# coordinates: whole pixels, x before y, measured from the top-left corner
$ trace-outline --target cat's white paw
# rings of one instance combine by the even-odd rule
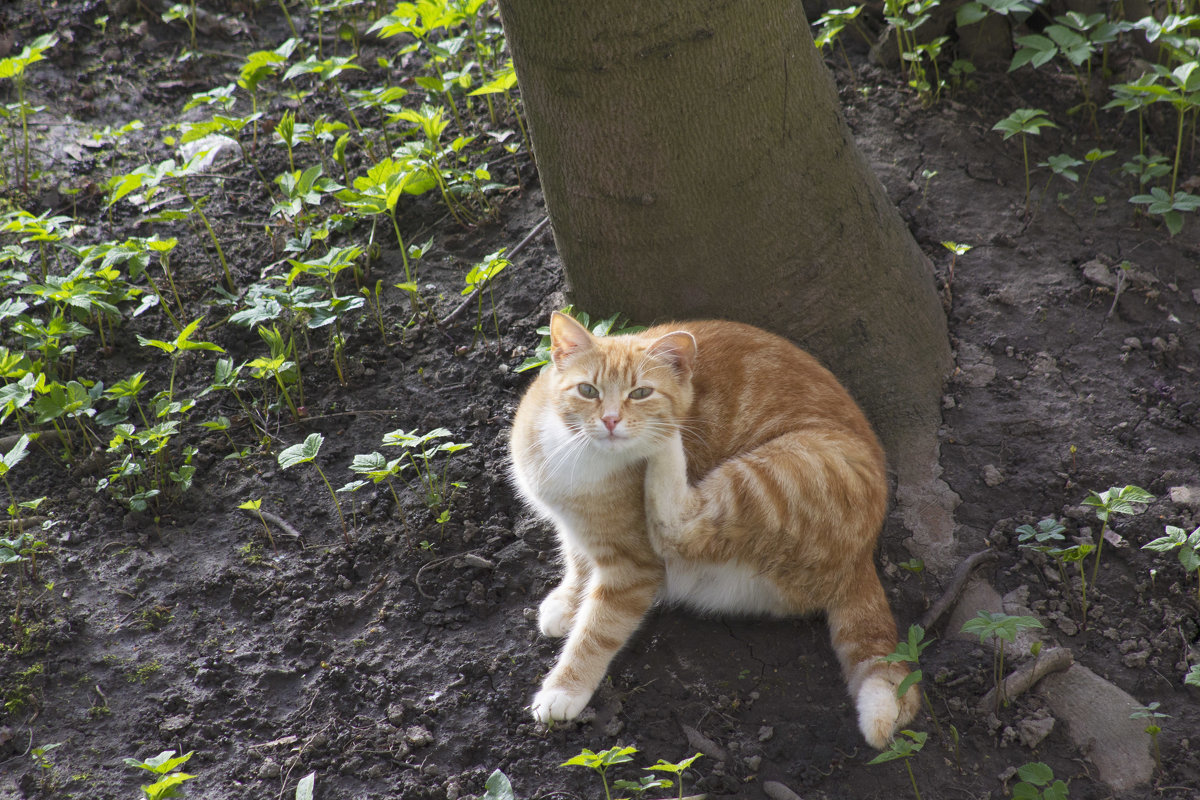
[[[531,705],[532,714],[535,720],[542,723],[547,723],[553,721],[567,721],[575,718],[583,711],[591,697],[591,693],[578,693],[556,688],[543,688],[536,695]]]
[[[859,690],[856,700],[859,728],[868,743],[877,750],[886,749],[899,725],[907,723],[911,718],[910,714],[903,718],[893,682],[881,676],[872,676],[865,680]]]
[[[574,611],[571,601],[571,592],[560,586],[549,594],[540,604],[538,622],[541,633],[545,636],[555,638],[565,636],[569,631],[574,619]]]

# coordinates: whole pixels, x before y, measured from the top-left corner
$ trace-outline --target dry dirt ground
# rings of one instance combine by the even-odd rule
[[[345,384],[339,382],[319,344],[304,363],[307,417],[275,420],[273,451],[227,462],[223,438],[192,428],[184,440],[200,447],[194,487],[157,519],[128,511],[95,489],[98,474],[84,465],[68,469],[54,451],[36,450],[14,475],[20,497],[48,496],[41,511],[57,520],[15,623],[16,569],[0,573],[5,618],[0,627],[0,798],[131,798],[144,780],[121,759],[192,750],[186,795],[201,798],[291,798],[300,777],[314,772],[317,798],[461,798],[479,794],[495,768],[509,775],[519,797],[595,798],[602,790],[594,774],[558,765],[580,751],[632,743],[641,753],[611,774],[633,778],[640,766],[704,752],[687,775],[687,790],[723,797],[789,796],[893,800],[914,793],[902,762],[870,766],[821,622],[700,619],[670,610],[654,613],[618,660],[581,721],[547,730],[531,723],[526,706],[557,645],[538,636],[533,611],[557,576],[552,532],[522,509],[505,478],[506,429],[529,373],[515,373],[550,311],[564,304],[561,268],[548,233],[531,241],[494,288],[500,341],[474,344],[473,311],[445,330],[425,325],[383,344],[369,315],[347,331]],[[993,549],[981,577],[1046,623],[1045,639],[1143,704],[1160,703],[1162,769],[1135,789],[1111,789],[1095,767],[1105,740],[1055,717],[1046,694],[1033,691],[996,713],[977,709],[992,680],[992,651],[941,624],[922,658],[931,708],[913,724],[931,738],[910,764],[923,798],[1009,797],[1012,768],[1040,760],[1070,785],[1070,798],[1195,798],[1200,790],[1200,700],[1182,677],[1200,658],[1196,581],[1173,561],[1139,548],[1171,526],[1200,526],[1200,220],[1173,237],[1127,202],[1130,182],[1113,168],[1136,152],[1136,128],[1116,112],[1101,113],[1099,139],[1083,119],[1065,114],[1075,88],[1069,75],[979,73],[974,87],[925,108],[888,72],[857,58],[854,77],[837,72],[850,127],[933,264],[945,301],[957,367],[946,384],[941,445],[943,477],[961,500],[956,512],[961,555]],[[138,232],[134,215],[109,216],[88,183],[106,177],[96,154],[63,149],[88,130],[141,118],[150,132],[176,118],[191,93],[229,81],[234,62],[216,55],[179,65],[187,30],[127,11],[141,25],[102,32],[90,21],[108,9],[90,0],[44,1],[0,9],[0,30],[18,44],[54,28],[64,37],[30,84],[45,158],[83,192],[74,202],[51,182],[28,198],[11,186],[8,198],[34,212],[68,213],[109,239]],[[368,488],[346,499],[350,543],[315,471],[278,468],[275,453],[317,431],[326,437],[320,460],[339,486],[354,455],[374,451],[387,430],[440,427],[473,446],[450,460],[450,476],[462,483],[444,527],[407,492],[403,516],[387,492]],[[533,167],[524,153],[496,173],[506,186],[497,221],[464,230],[427,208],[419,221],[434,242],[421,276],[441,317],[458,302],[464,271],[481,256],[522,240],[545,215]],[[1017,546],[1016,527],[1054,515],[1074,538],[1098,535],[1087,492],[1137,483],[1157,497],[1142,514],[1115,520],[1124,547],[1108,545],[1085,631],[1055,569]],[[1018,106],[1047,108],[1059,126],[1030,141],[1031,162],[1100,145],[1119,152],[1092,172],[1085,192],[1056,178],[1039,202],[1047,171],[1035,172],[1034,211],[1025,215],[1021,149],[990,128]],[[222,167],[231,178],[208,209],[240,278],[268,263],[256,182],[236,160]],[[193,316],[205,315],[204,336],[242,361],[262,354],[259,340],[205,305],[213,299],[204,232],[179,223],[177,264]],[[946,577],[906,570],[908,531],[893,517],[878,559],[902,630],[946,589]],[[148,358],[132,334],[162,332],[141,316],[127,321],[108,352],[86,340],[76,358],[109,383],[139,368],[163,381],[168,361]],[[245,40],[201,33],[202,50],[239,52],[276,45],[288,35],[275,9],[265,4],[246,18]],[[385,280],[384,317],[392,327],[408,313],[396,252],[384,252],[372,276]],[[211,382],[212,360],[188,356],[174,380],[193,396]],[[239,503],[256,496],[299,537],[273,523],[277,553]],[[201,399],[201,420],[237,410],[215,395]],[[1173,144],[1166,118],[1151,118],[1152,139],[1161,150]],[[140,140],[155,160],[167,157],[156,133]],[[954,260],[943,240],[974,246]],[[31,750],[57,742],[40,767]],[[1151,739],[1140,733],[1131,746],[1145,755]]]

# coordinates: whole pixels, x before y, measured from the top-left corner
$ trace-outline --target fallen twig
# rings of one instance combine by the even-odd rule
[[[1016,670],[1002,681],[1003,696],[1010,701],[1028,690],[1048,674],[1069,668],[1074,662],[1071,650],[1064,648],[1053,648],[1042,653]],[[979,702],[978,707],[981,713],[986,714],[996,708],[996,688],[992,687]]]
[[[975,553],[963,561],[957,568],[952,576],[948,587],[941,597],[936,600],[923,616],[920,623],[925,630],[930,630],[936,626],[958,599],[973,571],[981,565],[997,558],[997,553],[990,549]]]

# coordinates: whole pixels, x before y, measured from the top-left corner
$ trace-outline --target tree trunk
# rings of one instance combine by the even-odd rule
[[[593,314],[625,313],[641,323],[707,316],[740,320],[783,334],[815,354],[846,384],[875,426],[901,479],[934,469],[928,459],[940,413],[941,384],[950,362],[945,322],[928,263],[858,150],[845,123],[831,78],[814,46],[801,3],[795,0],[682,0],[636,4],[611,0],[500,0],[501,14],[520,85],[541,180],[573,302]]]

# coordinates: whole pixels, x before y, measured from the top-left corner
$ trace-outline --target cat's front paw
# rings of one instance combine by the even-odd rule
[[[548,723],[554,721],[567,721],[575,718],[583,711],[591,697],[591,693],[572,692],[558,688],[543,688],[536,695],[531,705],[532,714],[535,720],[541,723]]]
[[[562,637],[568,633],[573,623],[576,609],[573,600],[573,593],[565,587],[561,586],[550,593],[540,604],[538,619],[539,629],[544,636],[555,638]]]

